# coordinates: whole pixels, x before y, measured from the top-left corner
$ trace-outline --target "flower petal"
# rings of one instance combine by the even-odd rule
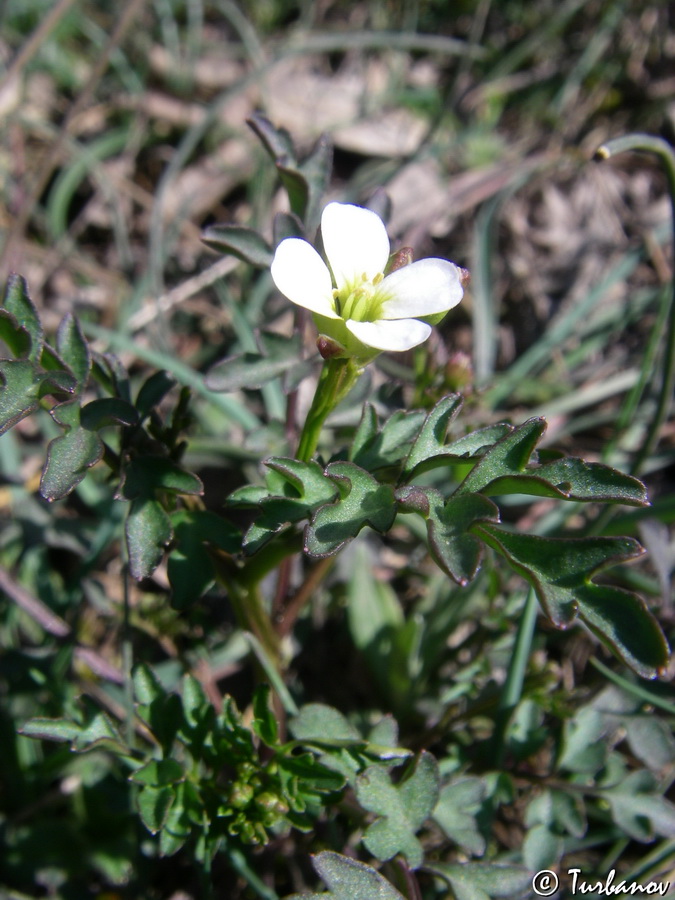
[[[371,281],[376,274],[383,272],[389,258],[390,244],[384,224],[376,213],[361,207],[333,202],[327,205],[323,212],[321,221],[323,245],[338,289],[361,280],[363,273]]]
[[[339,318],[333,307],[332,282],[328,268],[317,252],[307,241],[297,238],[287,238],[278,245],[271,267],[271,274],[278,290],[292,302],[298,305],[329,318]]]
[[[401,319],[392,321],[361,322],[349,319],[345,323],[350,332],[364,344],[379,350],[388,351],[404,351],[418,345],[428,338],[432,330],[429,325],[416,319]]]
[[[463,291],[458,268],[452,263],[442,259],[430,258],[420,260],[396,270],[386,277],[380,287],[380,291],[387,296],[380,308],[379,317],[386,319],[395,319],[405,317],[419,317],[446,311],[457,305],[463,297]]]

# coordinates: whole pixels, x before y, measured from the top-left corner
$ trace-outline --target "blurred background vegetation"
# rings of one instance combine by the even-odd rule
[[[675,135],[675,9],[665,0],[419,0],[412,2],[169,0],[1,0],[0,13],[0,281],[13,271],[23,273],[50,332],[69,310],[80,316],[88,336],[121,356],[138,379],[161,367],[197,392],[189,460],[207,483],[207,504],[219,510],[226,493],[247,477],[257,480],[256,459],[286,450],[283,397],[273,389],[227,397],[211,395],[195,375],[228,353],[252,348],[259,324],[288,331],[291,313],[274,292],[268,275],[211,252],[199,238],[204,226],[229,222],[252,225],[270,236],[273,213],[283,207],[277,176],[245,122],[256,109],[287,129],[305,151],[325,131],[336,143],[332,198],[363,203],[383,187],[393,202],[389,229],[395,244],[452,260],[473,272],[471,295],[440,329],[427,355],[380,360],[380,382],[397,378],[407,402],[428,406],[450,389],[468,392],[468,425],[543,413],[550,421],[548,441],[574,453],[630,469],[653,411],[670,293],[669,204],[664,176],[651,158],[628,155],[597,163],[592,154],[603,141],[632,131]],[[74,758],[65,750],[16,737],[16,729],[29,715],[67,715],[83,696],[121,715],[120,639],[123,585],[119,547],[121,513],[101,477],[92,477],[53,511],[36,494],[46,441],[57,432],[45,411],[0,440],[1,690],[0,735],[0,890],[12,897],[181,897],[198,890],[182,859],[162,868],[129,812],[123,774],[102,753]],[[153,580],[132,588],[133,627],[139,656],[157,664],[169,683],[185,666],[200,673],[207,690],[247,694],[239,678],[243,655],[217,591],[198,609],[178,613],[166,603],[166,580],[160,569]],[[640,536],[651,552],[651,562],[626,574],[660,610],[667,630],[671,625],[673,422],[668,421],[658,446],[641,465],[657,510],[648,521],[633,513],[611,526]],[[343,684],[331,686],[309,654],[297,667],[312,676],[322,699],[348,706],[393,705],[414,723],[414,698],[383,701],[357,661]],[[557,666],[540,684],[569,688],[584,677],[589,641],[577,631],[551,644]],[[544,501],[528,513],[541,534],[564,524]],[[493,636],[511,627],[494,608],[484,625]],[[517,844],[518,826],[505,821],[500,839]],[[221,896],[244,897],[239,881]],[[338,641],[334,659],[351,652]]]

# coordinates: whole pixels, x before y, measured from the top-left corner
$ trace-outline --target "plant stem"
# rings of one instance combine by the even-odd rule
[[[328,415],[347,395],[360,375],[362,370],[352,358],[325,359],[310,409],[301,434],[296,455],[297,460],[306,462],[312,459],[316,451],[322,427]]]
[[[121,634],[121,648],[123,683],[123,702],[125,714],[124,737],[131,751],[136,745],[134,695],[133,674],[133,649],[130,620],[130,579],[128,563],[126,556],[126,544],[123,539],[125,559],[122,569],[123,589],[123,616]],[[136,788],[132,790],[135,797]]]

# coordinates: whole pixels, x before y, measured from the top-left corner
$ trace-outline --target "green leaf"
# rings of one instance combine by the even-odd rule
[[[191,674],[186,674],[183,679],[181,697],[183,710],[186,722],[191,726],[198,727],[202,724],[204,716],[204,710],[212,706],[207,698],[201,683]]]
[[[600,463],[591,463],[575,458],[564,458],[539,466],[531,466],[518,475],[506,475],[495,479],[484,489],[492,496],[517,493],[588,502],[613,502],[636,506],[649,506],[645,487],[639,480]]]
[[[145,419],[149,414],[162,400],[166,395],[177,383],[176,379],[166,371],[160,370],[147,378],[139,390],[136,401],[135,406],[137,413],[137,418],[141,420]]]
[[[293,142],[289,132],[284,128],[277,128],[263,115],[257,112],[247,120],[247,124],[252,128],[273,160],[295,163],[296,159]]]
[[[535,824],[528,830],[523,843],[523,860],[530,871],[535,872],[545,869],[550,869],[558,863],[564,852],[564,840],[561,835],[551,830],[547,824]]]
[[[119,748],[124,747],[120,734],[109,718],[102,711],[95,714],[89,723],[81,729],[72,742],[72,749],[76,751],[87,751],[103,743],[111,742]]]
[[[30,335],[30,347],[27,351],[26,358],[36,365],[40,360],[44,337],[42,325],[37,311],[30,297],[25,279],[19,275],[13,274],[8,277],[5,296],[2,305],[13,317],[16,323],[20,324],[20,328]]]
[[[78,393],[82,392],[86,387],[91,367],[91,358],[87,342],[83,335],[78,320],[70,313],[65,316],[60,325],[57,332],[56,348],[58,353],[75,377]]]
[[[136,711],[138,716],[148,727],[166,754],[170,753],[174,741],[179,730],[184,724],[182,705],[176,693],[166,693],[149,666],[141,665],[134,670],[133,678],[135,695],[138,705]]]
[[[127,517],[125,529],[130,571],[135,580],[150,576],[164,556],[165,549],[172,537],[171,523],[168,515],[158,501],[143,496],[132,501]]]
[[[479,830],[476,819],[487,793],[485,782],[479,778],[467,776],[454,779],[441,789],[437,804],[433,812],[433,818],[449,838],[467,853],[476,856],[483,856],[487,843]]]
[[[0,360],[0,434],[2,434],[38,408],[43,384],[43,376],[36,372],[33,362],[28,359],[18,359],[14,360]]]
[[[329,745],[334,746],[347,746],[364,742],[359,733],[351,724],[344,715],[334,708],[320,703],[310,703],[301,707],[299,714],[291,719],[289,723],[289,729],[296,740],[303,742]]]
[[[22,327],[12,314],[5,309],[0,309],[0,339],[6,346],[12,355],[11,357],[2,357],[3,359],[8,358],[28,359],[32,344],[32,340],[30,334],[26,328]]]
[[[669,648],[660,626],[639,596],[626,590],[592,581],[593,576],[608,565],[638,557],[643,551],[639,544],[631,538],[591,537],[576,539],[555,539],[510,533],[486,522],[473,526],[473,532],[506,558],[514,569],[532,585],[546,613],[557,628],[567,628],[577,617],[627,664],[643,677],[654,678],[665,670],[669,657]]]
[[[415,834],[430,816],[438,801],[440,780],[437,762],[431,754],[422,751],[397,784],[392,784],[389,774],[379,766],[369,767],[356,781],[356,796],[362,806],[379,817],[367,829],[364,836],[364,843],[368,850],[381,860],[388,860],[399,852],[404,855],[413,869],[419,867],[423,860],[423,848]]]
[[[161,698],[166,697],[166,692],[158,680],[155,674],[149,666],[143,663],[137,666],[133,672],[133,678],[134,694],[135,698],[138,703],[146,706]]]
[[[512,425],[505,423],[496,423],[470,433],[445,445],[445,452],[451,456],[464,460],[483,455],[497,442],[509,434],[514,430]]]
[[[290,895],[284,900],[406,900],[403,896],[373,868],[355,860],[331,851],[323,851],[313,856],[313,866],[329,889],[329,893],[318,893],[314,892]]]
[[[48,446],[46,462],[41,477],[40,492],[48,501],[62,498],[71,492],[83,479],[90,468],[100,461],[104,452],[103,444],[95,431],[81,427],[81,408],[77,399],[59,405],[51,411],[52,418],[60,425],[66,429],[66,433],[52,440]]]
[[[403,625],[404,617],[401,605],[390,585],[374,577],[372,557],[365,545],[359,545],[356,550],[355,557],[347,588],[347,614],[350,633],[355,646],[361,651],[379,682],[386,690],[390,681],[392,662],[392,642],[397,631]]]
[[[487,452],[471,471],[458,490],[463,493],[484,491],[495,479],[510,475],[520,474],[526,467],[539,440],[543,435],[547,426],[544,418],[532,418],[511,431]]]
[[[159,832],[167,823],[168,817],[175,800],[175,791],[171,786],[157,787],[146,785],[138,794],[138,806],[141,819],[146,828],[153,834]]]
[[[290,777],[295,780],[303,794],[311,793],[326,794],[336,793],[342,790],[345,784],[344,776],[325,766],[310,753],[305,753],[298,755],[277,755],[276,760],[280,773]]]
[[[270,689],[268,685],[261,685],[256,689],[253,699],[253,708],[254,718],[252,724],[252,728],[255,734],[269,747],[275,746],[278,742],[278,723],[269,705]]]
[[[308,231],[312,231],[318,226],[321,207],[330,182],[332,172],[333,146],[332,142],[328,136],[324,134],[319,138],[311,152],[300,164],[299,169],[306,181],[308,188],[308,199],[305,217],[308,227]]]
[[[147,814],[152,824],[160,831],[160,855],[164,857],[173,855],[186,843],[192,832],[192,823],[190,817],[190,807],[196,804],[193,796],[194,790],[188,781],[175,786],[157,789],[146,788],[141,792],[159,790],[164,794],[155,798],[154,807],[152,794],[148,797]],[[172,794],[170,803],[168,794]]]
[[[280,177],[282,184],[285,189],[288,196],[291,212],[304,222],[308,211],[310,192],[309,184],[305,176],[297,168],[285,165],[278,161],[276,167]]]
[[[575,714],[573,718],[566,721],[564,725],[560,754],[557,762],[557,768],[564,769],[572,772],[586,774],[596,774],[604,765],[608,754],[609,746],[603,739],[607,732],[608,728],[605,718],[597,711],[589,707],[584,707]]]
[[[248,227],[234,224],[212,225],[202,232],[202,240],[206,245],[219,252],[232,255],[241,260],[259,268],[269,268],[273,258],[273,252],[268,242],[257,232],[253,229]]]
[[[205,378],[205,384],[210,390],[218,392],[230,392],[244,389],[257,389],[273,379],[288,372],[302,364],[302,334],[296,333],[290,337],[268,332],[258,334],[259,352],[248,352],[224,359],[211,368]]]
[[[486,898],[511,898],[519,896],[531,887],[532,873],[521,866],[492,863],[471,862],[458,864],[445,864],[436,862],[426,867],[431,871],[446,879],[451,885],[457,900],[486,900]]]
[[[274,215],[273,226],[273,240],[274,246],[278,246],[281,241],[287,238],[292,237],[305,238],[305,230],[301,221],[297,216],[291,213],[281,212]]]
[[[387,420],[379,431],[372,431],[372,419],[375,411],[368,412],[365,407],[363,418],[350,453],[350,460],[362,468],[372,472],[382,468],[396,464],[408,454],[411,445],[418,433],[424,416],[423,411],[397,411]]]
[[[609,803],[614,820],[620,828],[634,839],[641,842],[650,842],[656,835],[672,839],[675,835],[675,805],[662,796],[662,791],[656,779],[647,770],[638,770],[630,774],[617,785],[602,792],[602,796]]]
[[[82,427],[93,431],[108,426],[136,426],[139,421],[139,416],[136,410],[130,403],[115,397],[108,397],[94,400],[82,407],[80,415],[80,423]]]
[[[623,720],[626,730],[626,738],[631,751],[652,770],[660,771],[675,761],[675,742],[669,725],[661,719],[654,717],[651,712],[646,715],[640,715],[626,716]]]
[[[214,566],[209,548],[216,548],[230,554],[236,554],[241,548],[242,534],[237,528],[221,516],[209,510],[192,510],[180,509],[171,514],[171,522],[174,534],[174,543],[168,560],[167,571],[172,593],[172,605],[182,610],[200,598],[214,581]]]
[[[404,474],[409,478],[414,474],[420,473],[443,463],[447,457],[445,438],[449,424],[455,419],[461,408],[463,401],[459,395],[451,394],[440,400],[428,415],[406,460],[404,467]]]
[[[234,492],[228,499],[229,504],[260,506],[260,512],[255,521],[249,528],[243,540],[243,548],[248,555],[258,550],[287,525],[310,517],[314,510],[335,498],[339,491],[334,481],[327,477],[320,466],[314,461],[306,463],[291,459],[272,457],[265,461],[267,468],[267,489],[257,486],[247,486]]]
[[[575,458],[559,458],[543,464],[528,465],[537,443],[546,430],[546,421],[540,418],[532,418],[517,428],[511,430],[487,451],[459,488],[459,493],[482,492],[494,496],[502,494],[524,494],[587,502],[617,502],[638,506],[648,505],[646,489],[639,480],[599,463],[591,463]]]
[[[167,758],[169,759],[152,760],[134,771],[134,773],[128,779],[134,783],[156,787],[163,787],[185,780],[185,773],[181,765],[175,759]]]
[[[39,739],[70,743],[71,749],[76,752],[85,752],[101,745],[105,745],[113,747],[117,753],[127,753],[127,749],[117,729],[104,713],[98,712],[84,727],[68,719],[34,718],[25,723],[19,732],[25,736]]]
[[[59,742],[72,742],[81,733],[81,726],[74,722],[63,718],[53,719],[49,718],[35,717],[24,723],[19,730],[19,734],[37,739],[48,740]]]
[[[397,506],[391,485],[378,483],[371,475],[352,463],[346,462],[330,463],[324,472],[337,483],[341,496],[337,502],[323,506],[315,513],[305,533],[305,550],[310,556],[323,557],[335,554],[367,525],[382,534],[390,529],[395,519]]]
[[[499,523],[499,510],[490,500],[479,494],[452,495],[446,502],[437,491],[428,490],[429,506],[427,525],[429,548],[432,556],[439,566],[444,571],[459,584],[463,586],[473,580],[480,566],[483,553],[483,543],[468,530],[477,523],[484,522]]]
[[[525,816],[526,825],[531,826],[539,824],[544,825],[552,829],[558,834],[568,834],[576,838],[581,838],[586,834],[587,826],[583,800],[580,795],[562,790],[545,788],[529,803]]]
[[[125,470],[124,481],[120,488],[121,495],[124,499],[132,500],[152,497],[153,493],[158,490],[179,494],[198,495],[203,492],[203,484],[197,476],[181,467],[167,457],[147,455],[135,458],[128,464]]]

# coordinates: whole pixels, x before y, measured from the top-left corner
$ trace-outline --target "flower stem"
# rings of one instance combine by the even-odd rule
[[[362,372],[362,368],[351,358],[335,358],[325,360],[310,409],[301,434],[296,455],[297,460],[306,462],[312,459],[316,451],[322,427],[328,415],[347,395]]]

